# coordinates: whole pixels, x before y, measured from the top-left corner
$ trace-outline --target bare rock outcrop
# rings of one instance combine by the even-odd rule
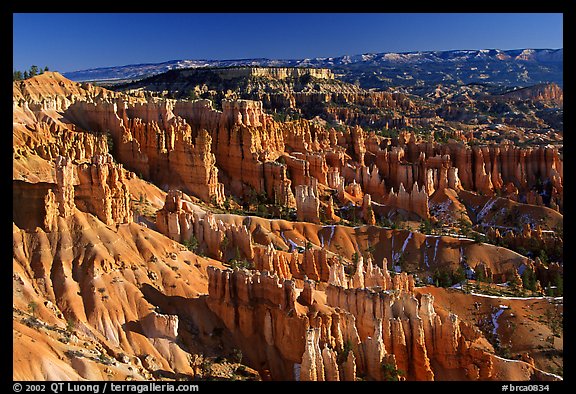
[[[291,263],[292,258],[294,255],[287,253],[278,252],[271,242],[267,247],[258,247],[254,248],[254,260],[255,268],[260,271],[267,271],[277,274],[280,279],[291,279],[293,275],[292,274],[291,268],[297,264]]]
[[[166,338],[174,340],[178,337],[178,329],[179,321],[177,315],[170,315],[160,314],[154,311],[141,320],[140,324],[145,335],[149,338]]]
[[[527,100],[551,102],[553,104],[561,106],[563,105],[563,91],[556,83],[546,83],[544,84],[540,84],[508,92],[496,97],[499,100],[508,100],[512,101],[521,100]]]
[[[292,208],[296,208],[296,200],[291,187],[292,182],[287,174],[287,166],[272,161],[264,163],[264,176],[266,187],[266,192],[268,196],[272,196],[272,201],[281,206]]]
[[[48,190],[44,199],[45,203],[45,209],[44,228],[50,231],[54,230],[57,223],[56,215],[67,218],[73,215],[76,208],[82,211],[94,214],[107,225],[132,222],[133,217],[130,205],[130,197],[125,180],[127,173],[120,165],[114,163],[109,155],[105,156],[94,155],[92,164],[82,164],[78,166],[74,165],[70,159],[60,156],[55,160],[56,178],[56,184],[52,190]]]
[[[559,193],[553,197],[550,205],[562,206],[563,161],[557,147],[517,147],[510,144],[479,146],[469,146],[459,143],[438,144],[409,142],[403,146],[392,146],[375,151],[375,163],[379,171],[380,178],[390,187],[396,190],[403,184],[406,190],[411,190],[414,182],[423,185],[429,196],[436,190],[448,187],[457,190],[463,189],[477,191],[491,196],[497,191],[502,191],[511,184],[517,188],[520,194],[525,196],[539,184],[550,182]],[[376,199],[377,193],[371,193]]]
[[[70,216],[74,213],[75,205],[74,201],[75,195],[74,185],[75,177],[74,166],[70,160],[60,155],[55,161],[56,173],[56,182],[57,186],[55,195],[60,216],[65,218]]]
[[[211,257],[219,260],[231,258],[243,258],[254,259],[252,236],[244,224],[238,225],[223,221],[210,212],[205,212],[191,203],[184,200],[182,192],[178,190],[171,190],[166,196],[166,201],[164,207],[156,212],[156,223],[158,231],[179,242],[193,242],[196,252],[205,253]]]
[[[320,223],[319,214],[319,209],[320,205],[318,191],[316,183],[312,185],[297,185],[295,194],[297,211],[297,217],[299,221],[308,221],[314,223]]]
[[[326,205],[325,212],[325,219],[329,222],[337,223],[340,222],[341,218],[335,213],[334,202],[332,196],[330,196]]]
[[[93,213],[97,216],[105,223],[109,225],[116,223],[129,223],[133,221],[133,214],[130,205],[130,195],[125,180],[128,175],[121,164],[114,163],[110,155],[103,156],[97,155],[93,157],[92,164],[83,164],[78,166],[77,170],[79,183],[76,187],[76,192],[75,196],[76,204],[80,210]]]
[[[415,183],[410,193],[406,191],[402,182],[397,193],[392,189],[387,197],[385,201],[386,204],[418,214],[421,218],[426,219],[430,217],[428,206],[428,195],[424,189],[425,188],[419,188],[417,183]]]
[[[301,362],[305,347],[305,335],[309,319],[296,313],[296,301],[297,295],[294,282],[289,280],[281,280],[275,275],[268,272],[252,272],[241,270],[223,271],[209,266],[208,271],[209,283],[208,306],[223,322],[230,331],[241,337],[244,344],[251,342],[250,346],[242,346],[243,353],[268,366],[273,378],[292,378],[292,364]],[[301,375],[307,375],[304,371]]]
[[[357,125],[368,124],[372,129],[428,125],[440,119],[432,108],[421,108],[403,93],[365,92],[351,85],[336,91],[337,80],[323,91],[257,92],[252,100],[237,100],[235,92],[226,92],[220,112],[210,100],[175,100],[141,92],[115,93],[95,86],[70,82],[55,72],[13,83],[13,224],[14,340],[19,346],[13,357],[23,366],[14,377],[64,379],[177,378],[202,372],[195,351],[223,353],[237,348],[263,377],[276,380],[428,380],[453,378],[481,380],[557,378],[537,369],[539,358],[502,359],[463,308],[478,295],[421,286],[436,269],[465,269],[494,282],[522,282],[521,269],[535,272],[537,292],[554,285],[563,274],[563,263],[534,261],[513,250],[544,251],[554,259],[562,247],[563,147],[549,145],[479,144],[476,135],[499,134],[482,124],[453,132],[450,142],[434,143],[444,124],[426,136],[402,129],[396,137],[384,137],[384,132],[366,131]],[[378,220],[407,220],[419,217],[446,229],[459,219],[475,223],[474,231],[485,232],[494,245],[455,235],[436,235],[410,230],[390,229],[375,225]],[[249,67],[218,70],[223,79],[247,76],[281,80],[310,75],[332,80],[331,72]],[[137,193],[155,206],[165,198],[164,207],[134,223],[130,200]],[[530,99],[561,103],[561,94],[553,87],[532,90]],[[303,115],[299,120],[279,122],[283,112],[272,116],[263,109],[278,106]],[[69,350],[81,343],[95,344],[94,357],[81,357]],[[257,215],[240,216],[219,209],[253,211],[256,205]],[[307,120],[311,107],[330,117]],[[439,109],[458,119],[459,107]],[[527,93],[521,91],[501,100],[525,99]],[[416,277],[405,271],[423,273],[416,288]],[[359,106],[369,106],[377,111],[358,111]],[[224,264],[253,269],[224,269]],[[435,97],[443,100],[440,86]],[[355,223],[360,216],[367,226]]]
[[[318,328],[313,328],[306,331],[306,344],[302,358],[300,380],[303,381],[323,381],[325,380],[323,355],[319,345],[320,329]],[[331,362],[329,356],[326,361]]]
[[[362,207],[362,213],[364,221],[367,225],[375,225],[376,221],[373,208],[372,207],[371,197],[370,194],[365,194],[363,198]]]
[[[109,133],[113,140],[115,157],[128,169],[159,184],[182,189],[208,202],[222,203],[224,196],[223,187],[218,181],[218,171],[214,155],[211,151],[213,138],[205,130],[201,129],[194,133],[186,120],[174,115],[172,102],[162,102],[132,103],[128,101],[118,100],[91,103],[87,102],[78,102],[67,109],[67,116],[85,129]]]

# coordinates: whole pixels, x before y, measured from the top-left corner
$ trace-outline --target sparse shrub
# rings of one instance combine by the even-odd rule
[[[250,270],[254,268],[253,263],[247,260],[232,260],[230,263],[230,267],[233,269],[245,269]]]
[[[525,256],[529,256],[530,252],[525,248],[521,246],[520,246],[516,248],[516,252]],[[506,244],[505,246],[503,242],[501,246],[506,247]]]
[[[561,275],[557,272],[554,272],[546,289],[546,294],[549,296],[559,296],[563,295],[563,279]]]
[[[452,277],[453,283],[459,283],[463,282],[466,278],[466,274],[463,266],[459,266],[454,272],[453,270]]]
[[[239,247],[237,244],[234,248],[235,254],[233,259],[232,260],[240,261],[242,258]]]
[[[222,249],[223,253],[227,248],[229,244],[229,240],[228,239],[225,235],[220,244],[221,251]]]
[[[350,351],[352,351],[352,343],[350,340],[346,340],[348,341],[344,342],[342,351],[338,353],[337,358],[337,363],[340,365],[344,363],[347,359]]]
[[[497,355],[501,357],[507,359],[512,359],[511,346],[499,345],[497,345],[495,350],[496,350]]]
[[[469,235],[470,237],[471,227],[471,226],[469,222],[462,218],[459,218],[457,222],[458,227],[461,235],[468,237]]]
[[[268,210],[266,205],[261,203],[260,202],[257,206],[257,210],[256,212],[258,216],[267,217],[268,217]]]
[[[241,376],[245,375],[247,373],[245,365],[238,365],[235,370],[235,373]]]
[[[513,272],[506,276],[511,278],[508,281],[509,284],[511,289],[515,291],[520,289],[522,286],[522,280],[518,278],[518,277],[514,271],[511,271]]]
[[[538,256],[541,262],[546,266],[548,265],[549,261],[548,255],[544,249],[540,249]]]
[[[351,264],[345,266],[344,268],[344,272],[349,276],[353,276],[356,272],[359,260],[359,254],[358,252],[354,252],[351,257]]]
[[[70,335],[74,332],[75,328],[75,323],[73,319],[72,318],[68,318],[66,321],[66,332]]]
[[[114,363],[112,359],[103,353],[100,353],[98,356],[97,361],[101,362],[103,364],[107,365],[111,365]]]
[[[532,269],[528,268],[527,267],[521,275],[523,287],[527,289],[532,291],[536,291],[536,277],[535,273]]]
[[[475,271],[475,277],[476,281],[481,282],[487,282],[487,279],[483,270],[482,269],[478,269],[476,270]]]
[[[446,288],[465,281],[466,279],[466,275],[465,270],[463,266],[459,266],[456,270],[450,270],[444,267],[438,268],[435,270],[432,276],[432,279],[436,286],[437,287],[442,287]]]
[[[287,114],[283,112],[274,112],[272,115],[274,120],[277,122],[285,122],[287,118]]]
[[[419,231],[424,234],[431,234],[433,229],[433,227],[431,223],[427,218],[420,223]]]
[[[545,313],[546,318],[545,322],[552,332],[554,336],[560,336],[563,331],[563,318],[558,310],[552,311],[551,309],[547,309]]]
[[[181,243],[190,251],[196,253],[198,249],[199,244],[197,239],[194,235],[190,235],[192,236],[187,240],[185,240]]]
[[[243,358],[243,354],[241,350],[236,348],[232,350],[232,361],[237,363],[239,364],[241,363]]]
[[[67,350],[63,353],[70,358],[74,358],[73,357],[79,358],[84,357],[84,355],[82,351],[72,350]]]
[[[381,130],[376,133],[384,137],[393,139],[398,137],[399,133],[400,132],[396,129],[391,129],[385,128]]]
[[[401,271],[406,272],[408,271],[407,260],[406,253],[401,253],[398,259],[398,264],[396,265],[400,266]]]
[[[358,264],[359,260],[359,256],[358,252],[354,252],[351,257],[352,263],[356,266]]]
[[[486,236],[482,234],[477,232],[473,232],[471,235],[475,243],[481,243],[486,242]]]
[[[36,317],[36,313],[38,309],[38,304],[34,301],[30,301],[28,305],[29,312],[35,317]]]
[[[383,379],[386,381],[399,381],[400,377],[404,375],[403,371],[396,368],[393,363],[389,363],[385,361],[383,361],[381,365],[383,373]]]
[[[366,258],[369,257],[373,258],[376,250],[374,246],[368,246],[365,251],[365,256]]]
[[[357,268],[356,265],[352,264],[349,264],[344,266],[344,271],[347,276],[352,277],[355,273]]]
[[[107,130],[106,133],[106,139],[108,150],[109,153],[112,154],[114,147],[114,140],[109,130]]]
[[[188,92],[188,99],[191,100],[197,100],[198,98],[198,96],[195,90],[191,89]]]
[[[440,269],[437,268],[434,272],[432,278],[435,283],[437,287],[445,287],[443,288],[450,287],[452,284],[452,279],[448,270],[444,268]]]
[[[27,317],[22,319],[21,322],[27,326],[29,327],[38,329],[42,327],[44,325],[34,316],[29,316]]]

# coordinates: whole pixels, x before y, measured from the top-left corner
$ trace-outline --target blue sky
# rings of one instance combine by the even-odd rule
[[[69,14],[46,13],[42,14],[13,14],[13,69],[25,70],[32,64],[62,72],[92,68],[185,59],[212,59],[273,58],[289,59],[313,57],[333,57],[374,52],[396,52],[463,49],[563,48],[563,15],[558,13],[493,13],[441,14],[331,13],[295,14],[286,13],[154,14]]]

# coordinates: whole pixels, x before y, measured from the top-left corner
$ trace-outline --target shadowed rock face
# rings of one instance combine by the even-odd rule
[[[262,101],[225,99],[220,112],[207,100],[186,101],[116,93],[92,85],[72,83],[56,73],[47,73],[14,84],[13,139],[13,378],[19,380],[114,380],[239,378],[238,370],[255,379],[293,380],[557,380],[551,363],[562,363],[561,356],[545,357],[537,337],[550,336],[548,354],[562,350],[561,307],[554,299],[521,300],[485,297],[430,285],[463,271],[470,282],[481,277],[493,283],[513,282],[516,290],[535,297],[559,287],[562,274],[563,150],[557,146],[469,145],[466,138],[446,143],[425,141],[419,134],[406,130],[391,139],[356,126],[331,127],[312,120],[281,121],[267,113]],[[528,331],[509,312],[497,314],[486,305],[494,308],[514,303],[514,310],[538,335],[512,336],[512,326]],[[394,104],[375,92],[362,105],[384,106]],[[416,104],[391,95],[400,110],[413,110]],[[558,99],[558,92],[543,90],[538,99]],[[533,95],[506,98],[529,100]],[[485,283],[492,293],[498,287]],[[501,352],[508,345],[511,355]]]
[[[273,379],[326,380],[354,379],[354,373],[378,380],[390,378],[382,365],[389,365],[389,369],[404,372],[396,378],[415,380],[434,380],[434,370],[460,370],[464,379],[493,379],[503,372],[494,367],[493,356],[483,348],[481,335],[452,313],[436,313],[433,306],[434,297],[425,293],[419,301],[413,292],[413,278],[404,274],[395,276],[388,291],[379,286],[375,290],[362,287],[348,289],[329,283],[326,289],[326,302],[322,311],[304,307],[318,304],[309,280],[305,281],[300,300],[296,301],[295,284],[293,280],[282,280],[266,271],[224,271],[208,268],[209,288],[208,305],[225,323],[227,328],[240,338],[247,355],[256,359],[269,370]],[[525,363],[519,361],[513,370],[505,372],[511,376],[522,375],[526,378],[534,375],[545,376]],[[346,350],[354,354],[353,360],[339,365],[333,361]],[[300,364],[299,376],[293,377],[292,364]],[[355,367],[350,371],[352,361]],[[293,340],[286,342],[288,336]]]

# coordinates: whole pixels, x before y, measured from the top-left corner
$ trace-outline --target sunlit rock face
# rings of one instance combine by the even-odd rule
[[[13,84],[13,379],[18,380],[127,380],[234,379],[324,381],[387,380],[559,380],[557,365],[562,365],[562,297],[563,260],[563,150],[560,145],[491,143],[490,130],[481,124],[443,136],[446,119],[470,116],[462,112],[463,97],[441,86],[421,100],[405,93],[370,91],[339,81],[330,69],[251,68],[222,70],[223,79],[249,78],[255,88],[283,84],[285,93],[268,92],[257,99],[241,98],[233,92],[221,92],[222,101],[177,99],[146,91],[123,93],[71,81],[51,71]],[[507,93],[498,98],[510,106],[519,101],[557,106],[563,100],[560,88],[540,87]],[[313,84],[309,91],[293,91],[293,79]],[[291,111],[270,111],[271,105]],[[317,108],[309,120],[305,111]]]

